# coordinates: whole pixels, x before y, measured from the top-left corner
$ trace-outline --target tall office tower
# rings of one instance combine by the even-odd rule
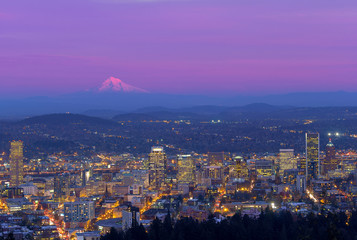
[[[306,158],[304,157],[299,157],[297,161],[298,175],[306,175]]]
[[[81,172],[80,179],[82,188],[83,187],[85,187],[88,181],[86,175],[87,171],[86,170],[82,170]]]
[[[86,186],[86,185],[89,180],[89,179],[92,175],[91,167],[90,167],[89,163],[85,163],[81,165],[82,169],[80,177],[81,184],[82,186]]]
[[[10,156],[10,185],[13,187],[17,186],[23,183],[23,142],[21,141],[12,141],[11,143]]]
[[[224,180],[224,170],[222,166],[205,166],[203,170],[205,171],[203,172],[204,178],[212,180],[211,181],[211,185],[222,184]]]
[[[290,169],[296,169],[296,164],[297,166],[296,159],[294,159],[294,149],[280,149],[279,158],[279,175],[282,176],[284,175],[284,171]]]
[[[306,176],[302,175],[297,175],[296,182],[296,190],[300,192],[301,193],[305,192],[306,188]]]
[[[94,218],[95,216],[95,206],[93,201],[78,201],[76,202],[68,202],[64,203],[64,220],[66,223],[71,222],[85,222]]]
[[[337,164],[335,147],[330,138],[329,141],[327,145],[326,146],[326,156],[322,167],[323,169],[323,174],[327,174],[328,172],[329,171],[334,170],[337,168]]]
[[[56,175],[54,178],[54,199],[57,201],[61,201],[65,199],[69,194],[70,176],[70,174],[68,173],[61,173],[63,174]]]
[[[246,162],[242,157],[238,156],[239,157],[235,157],[236,165],[237,175],[238,179],[247,179],[249,178],[249,174],[248,167]]]
[[[306,181],[309,182],[313,179],[317,179],[318,178],[320,173],[321,173],[320,168],[320,156],[319,133],[306,133],[305,138],[306,136]]]
[[[122,211],[122,226],[124,230],[126,230],[133,227],[141,225],[140,224],[140,213],[139,208],[130,206],[125,210]]]
[[[178,172],[177,176],[177,180],[179,184],[183,183],[187,184],[194,183],[195,181],[195,165],[194,160],[191,155],[178,155],[177,158]]]
[[[223,166],[223,164],[226,158],[226,156],[224,152],[209,152],[208,155],[208,162],[209,166]]]
[[[255,167],[257,174],[257,175],[262,176],[267,176],[265,177],[272,176],[274,172],[273,161],[267,160],[256,160],[255,163]]]
[[[326,159],[328,162],[332,162],[336,157],[336,153],[334,144],[332,142],[330,138],[329,141],[327,145],[326,146]]]
[[[149,185],[152,189],[157,190],[164,186],[166,177],[166,161],[167,161],[165,152],[164,151],[163,147],[159,146],[154,146],[156,147],[152,147],[151,152],[149,155]]]

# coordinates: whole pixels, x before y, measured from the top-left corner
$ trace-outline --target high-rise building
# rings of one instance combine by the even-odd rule
[[[327,145],[326,146],[326,156],[322,166],[323,170],[323,174],[327,174],[329,172],[327,171],[335,170],[337,167],[337,163],[335,147],[330,138],[329,141]]]
[[[163,147],[159,146],[154,146],[156,147],[152,147],[151,152],[149,155],[149,186],[153,189],[158,190],[162,187],[164,186],[166,178],[166,161],[167,161],[165,152],[164,151]]]
[[[12,141],[11,143],[10,156],[10,184],[13,188],[14,187],[18,186],[23,183],[23,142],[21,141]]]
[[[288,184],[295,185],[296,183],[297,177],[299,172],[298,169],[289,169],[284,171],[284,175],[282,176],[283,182],[284,184]]]
[[[87,183],[89,180],[90,171],[85,169],[81,171],[80,182],[81,180],[81,186],[85,187]]]
[[[284,175],[284,171],[287,170],[292,169],[296,169],[297,165],[296,159],[294,157],[294,149],[280,149],[279,158],[279,175],[282,176]]]
[[[332,162],[332,160],[336,158],[336,153],[334,144],[333,144],[331,139],[329,139],[329,141],[327,145],[326,146],[326,158],[327,162]]]
[[[70,176],[70,174],[68,173],[61,173],[63,174],[56,175],[54,178],[54,199],[57,201],[61,201],[69,195]]]
[[[67,222],[85,222],[95,217],[95,209],[94,202],[92,201],[79,201],[75,202],[68,202],[64,203],[64,221]]]
[[[269,177],[267,176],[272,176],[274,172],[273,163],[273,161],[267,160],[256,160],[255,163],[255,167],[257,174],[257,175],[262,176]]]
[[[237,174],[237,178],[242,179],[247,179],[249,178],[249,174],[248,167],[246,162],[242,157],[238,156],[239,157],[235,157],[236,165]]]
[[[3,189],[2,195],[7,197],[8,198],[23,198],[24,196],[24,192],[23,188],[19,187],[12,187],[8,188],[7,187],[4,191]]]
[[[209,152],[208,155],[208,164],[211,166],[221,166],[223,165],[226,158],[226,156],[224,152]]]
[[[122,225],[124,230],[137,226],[140,224],[140,213],[139,208],[131,206],[124,210],[122,212]]]
[[[320,173],[321,173],[320,166],[320,150],[319,137],[319,133],[306,133],[305,137],[306,141],[306,181],[309,182],[313,179],[317,179],[318,178]]]
[[[296,187],[297,191],[299,191],[301,193],[305,192],[306,188],[306,176],[302,175],[297,175],[296,183]]]
[[[193,183],[194,183],[195,179],[195,165],[194,160],[191,155],[178,155],[177,158],[177,163],[178,169],[177,180],[179,184],[184,183],[188,184]]]
[[[304,157],[299,157],[297,160],[298,175],[306,175],[306,158]]]
[[[80,178],[81,184],[82,186],[86,186],[86,185],[89,180],[91,176],[92,178],[92,168],[88,165],[90,164],[86,163],[82,165],[83,171],[82,169]]]
[[[204,178],[212,180],[211,181],[211,185],[222,184],[224,180],[224,170],[222,166],[205,166],[203,170],[204,170],[203,173]]]

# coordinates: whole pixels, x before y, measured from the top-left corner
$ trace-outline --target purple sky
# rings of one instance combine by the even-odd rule
[[[322,0],[259,0],[67,0],[54,1],[44,0],[12,0],[0,2],[0,94],[44,95],[73,92],[98,87],[108,76],[114,76],[130,84],[154,92],[215,94],[213,93],[260,94],[283,93],[301,91],[357,91],[357,0],[336,1]]]

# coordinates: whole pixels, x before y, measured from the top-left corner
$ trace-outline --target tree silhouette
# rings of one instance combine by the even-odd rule
[[[192,218],[182,218],[174,223],[169,212],[162,223],[158,218],[154,219],[147,233],[142,225],[134,227],[125,232],[117,232],[114,228],[106,235],[102,237],[102,240],[198,240],[225,240],[229,239],[244,240],[258,240],[262,239],[267,240],[299,240],[304,239],[309,240],[326,239],[330,240],[357,239],[357,211],[351,213],[349,220],[344,213],[320,215],[310,214],[305,217],[301,215],[293,216],[289,211],[274,212],[267,207],[257,218],[251,218],[247,215],[242,216],[239,212],[229,218],[219,221],[216,220],[212,214],[206,221],[200,222]]]

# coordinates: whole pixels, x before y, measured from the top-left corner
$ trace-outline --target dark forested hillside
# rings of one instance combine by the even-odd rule
[[[332,240],[352,240],[356,239],[357,233],[357,212],[353,212],[349,217],[344,213],[321,215],[315,215],[311,214],[305,217],[293,215],[289,212],[285,212],[275,213],[269,210],[265,210],[257,219],[251,219],[246,215],[242,216],[238,213],[232,217],[224,220],[218,221],[211,217],[208,221],[200,222],[196,221],[191,218],[185,218],[178,220],[174,225],[168,215],[163,223],[157,219],[153,221],[147,233],[141,225],[130,229],[124,233],[113,230],[108,234],[102,237],[102,240],[201,240],[298,240],[306,239],[315,240],[327,239]]]

